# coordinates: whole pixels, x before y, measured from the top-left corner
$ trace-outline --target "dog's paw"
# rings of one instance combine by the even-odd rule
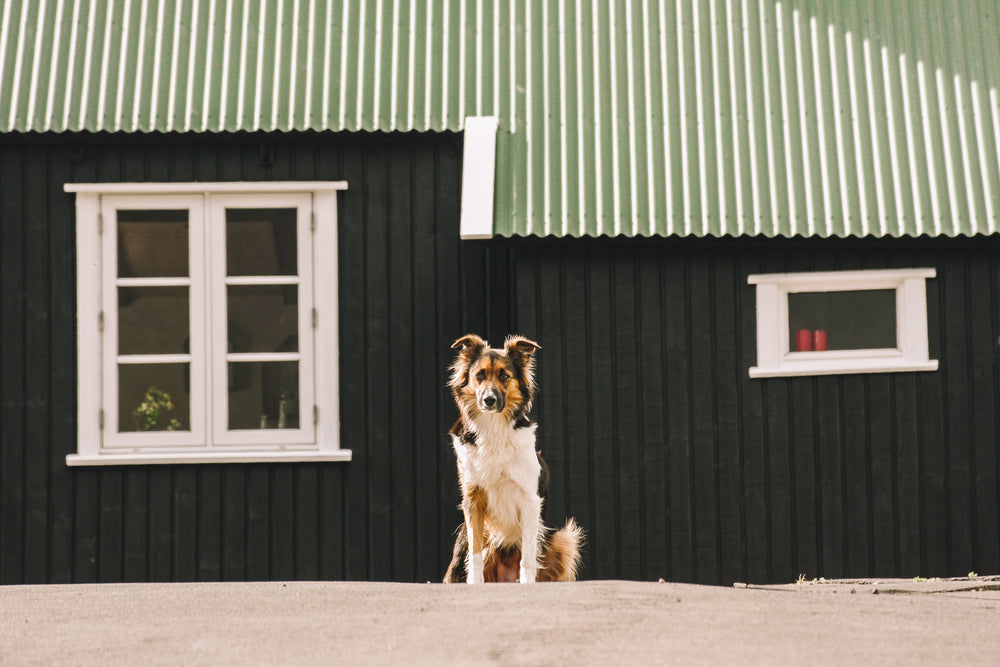
[[[536,582],[537,568],[526,568],[522,565],[520,569],[519,579],[519,583],[524,584],[531,584]]]

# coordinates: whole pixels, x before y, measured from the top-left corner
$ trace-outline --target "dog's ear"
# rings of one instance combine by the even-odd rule
[[[541,349],[541,346],[535,342],[522,336],[514,335],[507,337],[504,348],[506,354],[514,359],[522,360],[526,360],[531,357],[536,350]]]
[[[452,349],[457,349],[461,348],[464,351],[471,348],[473,351],[477,352],[487,345],[487,342],[475,334],[468,334],[455,341],[452,345]]]
[[[468,373],[471,365],[477,357],[488,344],[485,340],[474,334],[467,334],[454,342],[451,349],[461,349],[451,368],[452,374],[449,383],[453,390],[457,391],[468,385]]]

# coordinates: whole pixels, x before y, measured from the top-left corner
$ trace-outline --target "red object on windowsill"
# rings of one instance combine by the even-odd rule
[[[813,333],[813,344],[812,349],[815,351],[827,351],[827,334],[825,330],[815,330]]]
[[[813,331],[806,329],[799,329],[796,333],[796,351],[813,351]]]

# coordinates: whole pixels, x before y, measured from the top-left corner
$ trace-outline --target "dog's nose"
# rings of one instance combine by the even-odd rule
[[[490,395],[485,395],[483,401],[485,406],[493,408],[496,404],[497,400],[494,396]]]

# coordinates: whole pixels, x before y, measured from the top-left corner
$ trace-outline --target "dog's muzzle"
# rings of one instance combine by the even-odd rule
[[[505,402],[503,394],[491,386],[486,386],[479,392],[478,403],[478,408],[484,412],[499,412],[503,410]]]

